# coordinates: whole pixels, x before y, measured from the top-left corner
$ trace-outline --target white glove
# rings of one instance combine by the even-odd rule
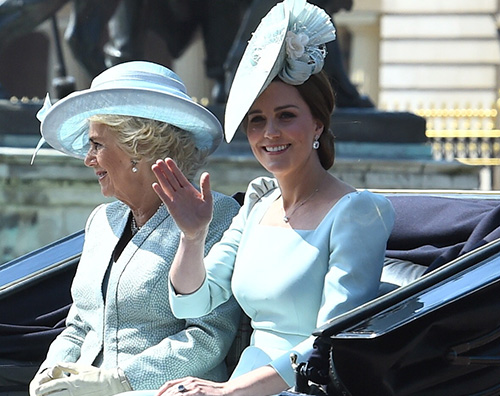
[[[29,392],[30,396],[36,396],[35,390],[41,385],[55,379],[62,378],[66,375],[63,372],[59,367],[55,366],[56,367],[51,367],[47,368],[36,374],[30,383],[29,388]]]
[[[87,365],[83,365],[75,363],[62,363],[54,366],[63,372],[64,377],[47,381],[36,388],[31,396],[46,396],[51,393],[54,396],[111,396],[123,392],[133,390],[122,370],[118,368],[112,369],[102,369]]]

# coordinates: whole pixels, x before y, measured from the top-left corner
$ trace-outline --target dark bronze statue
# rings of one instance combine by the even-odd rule
[[[92,76],[113,65],[129,60],[148,59],[145,50],[145,43],[148,31],[153,32],[165,41],[169,59],[176,59],[181,56],[191,43],[197,31],[201,29],[206,54],[205,67],[207,76],[217,82],[222,82],[224,78],[223,66],[247,5],[246,0],[106,0],[106,6],[102,8],[100,0],[73,0],[75,5],[71,24],[68,28],[66,36],[76,58]],[[105,36],[108,40],[103,44]]]
[[[213,100],[221,105],[226,101],[228,88],[232,81],[234,73],[251,34],[256,28],[262,18],[276,4],[275,0],[72,0],[73,6],[65,36],[76,60],[82,65],[91,78],[113,65],[130,60],[151,60],[145,52],[147,32],[152,31],[165,42],[169,59],[177,59],[189,47],[197,31],[201,30],[204,42],[206,75],[214,81]],[[15,37],[27,32],[56,13],[68,0],[7,0],[0,5],[0,48]],[[326,60],[325,69],[329,74],[336,89],[338,107],[374,107],[369,99],[361,96],[346,74],[339,45],[337,39],[326,46],[330,54]],[[331,16],[342,9],[348,10],[352,8],[353,0],[316,0],[310,2],[324,8]]]
[[[6,0],[0,4],[0,51],[13,39],[31,31],[41,23],[48,19],[58,11],[68,0]]]
[[[341,51],[337,39],[327,44],[328,55],[325,62],[325,69],[329,75],[337,94],[337,107],[375,107],[369,98],[361,96],[348,77],[343,64]],[[277,2],[274,0],[252,0],[251,4],[246,13],[240,29],[235,39],[225,64],[226,78],[225,94],[227,94],[239,62],[241,58],[252,33],[257,27],[260,21]],[[332,15],[343,9],[350,11],[353,4],[353,0],[309,0],[309,2],[323,8],[328,14]],[[218,101],[224,101],[226,97],[221,95]]]
[[[69,22],[65,33],[65,37],[72,52],[75,59],[82,65],[89,75],[91,79],[106,69],[105,59],[103,49],[103,43],[108,34],[107,30],[108,24],[115,14],[121,3],[127,1],[115,0],[72,0],[72,9]]]

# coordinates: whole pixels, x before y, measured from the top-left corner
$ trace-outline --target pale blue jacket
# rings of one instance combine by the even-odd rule
[[[134,390],[159,388],[165,381],[190,375],[220,381],[227,379],[224,359],[236,333],[240,310],[233,299],[208,315],[197,319],[177,319],[171,312],[168,295],[168,273],[178,245],[180,231],[164,206],[143,226],[127,245],[116,262],[112,264],[107,281],[107,294],[104,300],[102,292],[112,254],[130,215],[130,209],[120,201],[98,206],[88,219],[82,256],[71,288],[73,303],[67,319],[67,327],[52,343],[45,361],[41,365],[41,370],[60,362],[75,362],[98,365],[108,368],[121,367]],[[236,200],[214,192],[214,213],[206,244],[206,253],[222,235],[239,209]]]

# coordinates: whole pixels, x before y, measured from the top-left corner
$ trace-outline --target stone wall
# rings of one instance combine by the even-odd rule
[[[426,0],[383,0],[381,4],[379,69],[379,104],[390,109],[396,105],[408,109],[428,108],[446,103],[451,107],[455,105],[462,107],[491,106],[497,99],[499,75],[500,53],[496,18],[499,12],[498,0],[448,0],[444,1]]]
[[[85,167],[82,161],[65,156],[51,149],[42,149],[31,167],[32,149],[0,148],[0,263],[3,263],[83,228],[86,220],[92,209],[100,203],[110,201],[101,195],[100,188],[92,170]],[[391,188],[402,189],[479,189],[481,181],[478,168],[454,163],[448,163],[425,160],[405,159],[394,160],[388,155],[383,159],[384,145],[376,149],[371,147],[382,159],[366,159],[366,156],[338,158],[332,170],[335,175],[358,188],[383,189]],[[215,153],[205,168],[211,173],[212,188],[230,195],[238,191],[244,191],[249,181],[256,177],[268,174],[252,156],[243,152],[237,155],[224,155]],[[394,145],[384,151],[391,153],[398,150]]]
[[[36,159],[34,164],[30,166],[31,157],[33,150],[0,148],[0,262],[6,261],[83,228],[87,217],[96,204],[105,200],[101,194],[100,189],[93,172],[84,166],[82,162],[59,154],[52,150],[42,150]]]

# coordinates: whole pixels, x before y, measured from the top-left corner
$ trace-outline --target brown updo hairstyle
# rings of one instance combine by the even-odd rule
[[[317,150],[321,165],[327,170],[331,168],[334,163],[335,157],[335,148],[334,141],[335,137],[330,129],[331,116],[335,105],[335,96],[328,76],[324,70],[319,73],[313,75],[306,81],[302,84],[296,86],[299,93],[309,107],[313,117],[317,119],[324,125],[324,129],[319,139],[320,146]]]

